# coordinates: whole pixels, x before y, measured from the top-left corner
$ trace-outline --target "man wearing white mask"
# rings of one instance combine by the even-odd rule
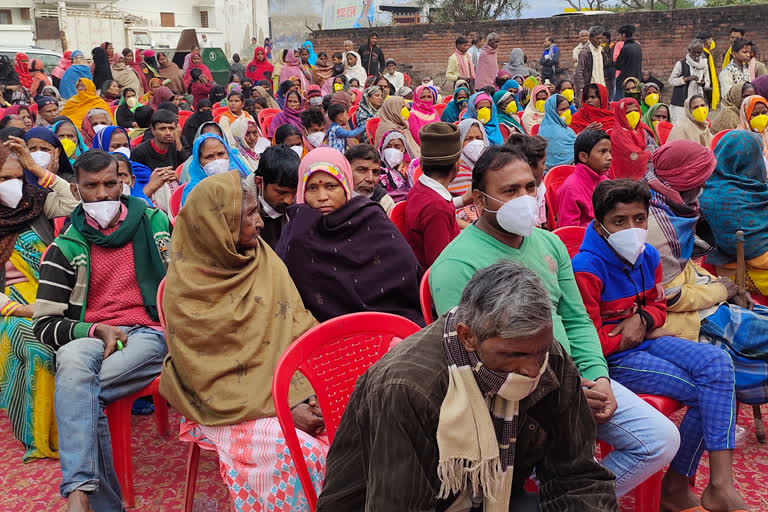
[[[143,388],[158,375],[168,348],[158,320],[157,289],[165,274],[169,256],[170,230],[168,218],[161,210],[149,208],[141,199],[122,195],[115,157],[103,151],[94,149],[83,154],[75,162],[76,182],[71,185],[73,194],[83,202],[71,214],[71,226],[50,245],[40,267],[40,280],[33,319],[35,336],[56,351],[56,369],[54,403],[59,432],[59,452],[62,474],[60,493],[67,499],[69,512],[84,512],[88,510],[122,510],[121,491],[114,470],[104,406]]]
[[[622,496],[666,466],[676,453],[679,445],[679,435],[673,423],[630,391],[609,378],[608,367],[603,355],[599,337],[585,309],[576,284],[567,250],[556,235],[534,227],[538,214],[537,185],[525,155],[511,147],[495,146],[485,151],[473,169],[474,203],[480,215],[478,221],[466,228],[441,254],[431,268],[429,282],[438,314],[444,314],[458,303],[464,285],[478,270],[504,259],[510,259],[526,266],[542,279],[551,303],[554,337],[572,357],[581,374],[584,391],[598,425],[596,437],[614,446],[614,451],[602,459],[602,464],[616,475],[616,495]]]
[[[274,249],[279,241],[283,228],[289,220],[285,210],[294,203],[298,185],[298,170],[301,159],[292,149],[285,145],[280,144],[267,148],[261,155],[256,173],[245,179],[260,182],[263,191],[259,196],[262,208],[261,215],[264,225],[259,236]]]
[[[161,168],[175,170],[177,166],[185,162],[190,155],[190,151],[184,147],[181,138],[181,131],[178,126],[177,115],[169,110],[159,109],[151,116],[151,127],[154,137],[150,140],[146,140],[131,151],[131,160],[145,165],[154,171]]]
[[[458,305],[430,325],[399,343],[359,379],[328,454],[325,480],[317,512],[347,512],[365,510],[445,510],[465,512],[471,510],[528,512],[557,510],[607,512],[618,510],[612,475],[594,460],[595,424],[580,385],[578,371],[553,334],[551,307],[543,283],[533,272],[516,262],[502,261],[477,272],[465,286]],[[534,469],[539,483],[538,495],[529,494],[522,488]]]
[[[667,317],[667,297],[664,292],[659,251],[646,242],[651,194],[647,184],[629,179],[602,181],[595,189],[592,198],[595,220],[588,225],[579,253],[573,257],[574,274],[587,311],[597,330],[609,367],[610,377],[634,392],[666,396],[689,407],[680,427],[681,444],[662,483],[662,508],[668,510],[691,510],[702,506],[709,510],[715,509],[715,504],[725,504],[728,510],[746,509],[745,503],[734,486],[732,471],[733,450],[735,446],[735,428],[736,400],[734,366],[728,353],[715,345],[675,337],[663,328]],[[708,451],[712,474],[709,487],[705,490],[701,501],[689,491],[689,478],[695,474],[704,449]]]
[[[346,151],[345,156],[351,166],[353,178],[353,195],[361,195],[370,198],[371,200],[380,204],[388,215],[395,204],[394,200],[387,193],[386,188],[380,184],[380,176],[382,171],[380,155],[372,145],[368,144],[356,144]]]

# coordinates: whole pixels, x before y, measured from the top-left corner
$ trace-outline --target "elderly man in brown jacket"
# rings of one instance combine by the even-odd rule
[[[326,477],[317,512],[440,511],[463,512],[475,509],[490,512],[565,511],[598,512],[617,511],[613,475],[594,459],[596,427],[574,363],[553,336],[549,299],[538,276],[516,262],[502,261],[477,272],[467,284],[458,306],[429,326],[400,343],[359,379],[328,455]],[[539,485],[538,496],[527,493],[522,487],[535,469]]]

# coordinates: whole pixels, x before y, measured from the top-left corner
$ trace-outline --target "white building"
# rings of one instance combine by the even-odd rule
[[[175,49],[180,34],[184,29],[195,28],[202,46],[222,48],[228,57],[235,52],[244,53],[244,60],[250,60],[251,36],[260,41],[269,35],[268,0],[141,0],[93,1],[17,0],[0,0],[0,45],[33,44],[54,50],[81,49],[88,55],[91,49],[105,41],[111,41],[118,52],[122,47],[154,47]],[[201,40],[204,33],[208,41]]]

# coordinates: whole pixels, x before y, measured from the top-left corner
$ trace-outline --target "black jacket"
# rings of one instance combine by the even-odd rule
[[[358,52],[361,58],[361,64],[366,70],[368,76],[374,76],[383,72],[385,68],[385,60],[382,49],[377,45],[371,49],[368,43],[359,48]]]
[[[641,46],[632,39],[627,39],[622,48],[615,63],[616,70],[621,71],[617,79],[617,85],[622,84],[626,78],[633,77],[639,79],[642,73],[642,64],[643,62]]]

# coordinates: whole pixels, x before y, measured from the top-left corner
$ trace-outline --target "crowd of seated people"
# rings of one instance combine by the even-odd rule
[[[494,33],[474,63],[467,40],[457,39],[447,97],[429,76],[416,85],[384,56],[374,32],[358,50],[316,54],[310,41],[296,49],[257,48],[250,63],[235,60],[224,83],[218,83],[198,51],[189,52],[182,68],[159,51],[115,52],[110,42],[94,49],[92,66],[79,50],[59,61],[51,84],[37,61],[0,59],[0,256],[4,256],[0,327],[0,402],[27,460],[58,457],[61,467],[60,491],[72,512],[122,510],[122,494],[114,466],[105,406],[141,390],[159,376],[162,396],[182,415],[179,439],[214,449],[236,510],[304,510],[308,506],[272,402],[273,370],[289,345],[313,326],[356,312],[385,312],[406,318],[423,328],[391,349],[360,378],[332,443],[325,434],[322,407],[305,377],[295,375],[288,400],[321,510],[617,510],[617,500],[668,467],[661,485],[662,510],[748,511],[733,476],[737,402],[758,405],[768,402],[768,282],[768,81],[759,76],[731,83],[716,117],[709,111],[710,99],[684,81],[665,104],[660,83],[624,76],[620,98],[601,81],[575,85],[568,77],[542,83],[516,48],[504,69],[490,70],[500,38]],[[665,396],[688,407],[679,427],[637,395]],[[687,487],[705,450],[709,458],[709,483],[700,497]],[[556,228],[580,232],[578,250],[566,248]],[[423,280],[438,317],[430,324],[423,314]],[[612,452],[595,460],[595,439],[613,446]],[[135,400],[133,414],[152,413],[152,401]],[[736,41],[738,63],[748,44]],[[165,278],[164,299],[158,304],[157,290]]]

